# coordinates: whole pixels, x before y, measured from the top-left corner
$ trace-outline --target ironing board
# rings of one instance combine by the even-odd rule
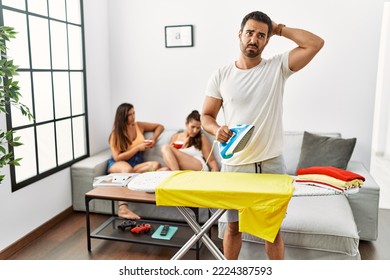
[[[340,194],[333,191],[321,189],[316,187],[298,185],[294,183],[294,177],[288,175],[274,174],[261,174],[226,172],[178,171],[142,173],[128,184],[129,189],[156,192],[156,206],[175,206],[195,233],[172,259],[181,259],[195,243],[201,239],[210,252],[218,259],[225,259],[223,255],[206,234],[214,223],[224,214],[227,209],[236,209],[239,213],[239,230],[253,235],[268,241],[273,242],[279,230],[287,209],[291,196],[333,195]],[[202,227],[192,217],[187,207],[206,208],[212,208],[217,209]]]
[[[233,173],[223,172],[180,171],[172,174],[156,187],[156,206],[176,206],[179,211],[195,233],[172,259],[180,259],[200,238],[206,246],[217,259],[225,259],[223,255],[206,234],[210,228],[224,213],[228,209],[235,209],[239,211],[240,231],[247,232],[268,241],[273,242],[279,230],[287,209],[288,204],[292,196],[294,188],[292,184],[293,178],[287,175],[267,174]],[[202,227],[193,218],[186,207],[211,208],[217,209]],[[258,224],[263,224],[260,229]]]

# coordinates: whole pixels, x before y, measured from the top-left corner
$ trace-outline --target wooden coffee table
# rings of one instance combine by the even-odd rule
[[[143,223],[149,223],[155,230],[159,225],[166,224],[179,227],[179,229],[171,240],[167,240],[155,239],[151,237],[151,233],[147,234],[137,234],[131,233],[129,229],[123,231],[117,227],[123,220],[115,215],[115,201],[127,201],[133,203],[145,203],[155,205],[156,199],[154,193],[148,193],[140,191],[135,191],[131,190],[126,187],[96,187],[85,194],[86,217],[87,239],[87,243],[88,251],[91,251],[91,240],[92,238],[145,244],[181,248],[183,247],[193,233],[189,225],[184,222],[164,221],[160,220],[142,219],[136,222]],[[112,201],[111,217],[93,231],[91,232],[90,212],[89,205],[90,201],[96,199]],[[200,244],[198,241],[195,246],[190,249],[196,250],[196,259],[199,259]],[[198,208],[190,208],[195,214],[196,219],[198,222]]]

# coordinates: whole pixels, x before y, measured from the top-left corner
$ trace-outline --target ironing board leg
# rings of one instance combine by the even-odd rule
[[[218,209],[206,222],[202,227],[195,221],[189,212],[185,207],[180,206],[176,207],[183,216],[189,225],[195,233],[172,258],[172,260],[177,260],[182,258],[191,248],[195,243],[201,239],[205,245],[214,256],[217,259],[221,260],[225,260],[224,256],[206,233],[207,233],[216,220],[218,220],[226,210],[224,209]]]

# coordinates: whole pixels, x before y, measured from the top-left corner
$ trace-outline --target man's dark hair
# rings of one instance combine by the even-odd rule
[[[261,22],[266,23],[268,26],[268,37],[269,37],[273,29],[272,24],[272,22],[268,15],[262,12],[258,11],[255,11],[248,14],[243,18],[240,31],[243,31],[245,25],[248,20],[251,19]]]

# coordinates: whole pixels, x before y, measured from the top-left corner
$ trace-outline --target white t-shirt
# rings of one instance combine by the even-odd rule
[[[294,72],[288,68],[288,52],[266,59],[263,58],[260,64],[250,69],[246,70],[238,69],[234,62],[219,69],[211,76],[206,89],[206,96],[222,99],[222,109],[224,116],[225,124],[230,127],[240,124],[253,124],[255,127],[254,132],[247,145],[241,152],[236,153],[229,159],[223,159],[222,162],[229,165],[240,165],[258,162],[278,156],[282,154],[283,146],[283,126],[282,122],[283,106],[283,95],[285,82]]]

